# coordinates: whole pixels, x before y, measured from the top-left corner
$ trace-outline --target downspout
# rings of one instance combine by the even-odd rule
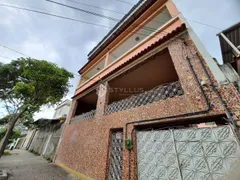
[[[230,122],[233,126],[236,134],[239,139],[240,137],[239,130],[238,126],[232,117],[231,113],[225,104],[220,94],[216,88],[216,86],[215,86],[213,81],[210,76],[207,70],[200,57],[198,53],[196,53],[197,56],[202,67],[204,71],[204,72],[209,80],[210,81],[210,85],[211,85],[215,93],[216,93],[219,100],[227,115],[230,121]]]
[[[167,116],[158,118],[149,119],[134,121],[126,123],[125,126],[125,142],[127,142],[126,140],[128,140],[127,133],[128,125],[132,124],[141,123],[151,122],[161,120],[175,118],[183,117],[188,116],[193,116],[201,114],[208,113],[211,108],[211,106],[203,89],[200,83],[196,74],[190,61],[190,59],[187,55],[186,59],[188,63],[190,69],[193,75],[194,79],[196,82],[201,92],[201,94],[203,97],[205,103],[207,107],[205,110],[204,110],[193,112],[181,114],[171,116]],[[127,145],[127,147],[132,147],[128,145]]]
[[[165,119],[178,118],[180,117],[193,116],[201,114],[205,114],[209,112],[211,108],[211,106],[203,89],[198,79],[198,77],[194,70],[192,65],[190,61],[190,59],[187,55],[186,59],[188,63],[188,65],[193,75],[194,79],[196,82],[198,87],[199,87],[201,94],[202,95],[204,100],[207,107],[205,110],[198,111],[189,113],[180,114],[171,116],[167,116],[158,118],[149,119],[134,121],[130,122],[125,124],[125,146],[128,150],[128,173],[130,173],[130,152],[132,148],[131,141],[131,139],[128,139],[127,134],[128,125],[138,123],[143,123],[157,121]],[[130,174],[128,174],[128,180],[130,180]]]
[[[186,59],[189,67],[200,90],[205,102],[207,106],[208,107],[204,110],[190,113],[178,114],[180,115],[167,116],[159,118],[150,119],[134,121],[130,122],[125,124],[125,139],[126,145],[130,143],[131,145],[131,141],[127,136],[127,131],[128,125],[138,123],[143,123],[156,121],[166,119],[176,118],[189,116],[193,116],[201,114],[204,114],[209,112],[211,108],[211,106],[203,89],[201,85],[190,61],[190,59],[187,55]],[[230,122],[234,127],[235,133],[236,133],[238,138],[240,138],[239,129],[238,131],[238,126],[234,120],[233,119],[231,113],[226,106],[220,94],[217,90],[208,72],[207,71],[205,66],[201,60],[201,59],[198,53],[196,53],[196,54],[203,69],[214,91],[217,95],[219,100],[225,111],[227,115],[230,120]],[[130,157],[131,146],[125,146],[130,148],[128,148],[129,152],[129,158],[128,163],[129,161],[128,167],[129,173],[130,173]],[[129,180],[130,180],[130,174],[129,174],[128,177]],[[187,46],[187,45],[185,42],[184,44]]]

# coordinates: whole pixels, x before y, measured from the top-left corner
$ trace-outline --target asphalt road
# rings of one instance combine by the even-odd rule
[[[27,151],[23,150],[14,150],[9,152],[13,155],[7,155],[3,156],[0,160],[0,169],[6,169],[9,175],[9,180],[76,180],[78,179],[70,175],[62,169],[54,164],[47,161],[40,156],[37,156]]]

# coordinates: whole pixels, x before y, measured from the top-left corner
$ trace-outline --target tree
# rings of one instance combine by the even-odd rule
[[[13,142],[13,140],[21,137],[21,132],[19,130],[15,129],[14,129],[9,139],[10,142]],[[0,130],[0,140],[5,136],[7,129],[5,128],[1,129]]]
[[[35,112],[40,110],[41,106],[46,105],[53,105],[59,102],[68,92],[69,87],[71,86],[68,79],[73,78],[73,74],[69,72],[64,68],[60,68],[55,64],[48,62],[44,60],[41,61],[30,58],[19,58],[19,59],[12,61],[8,64],[4,64],[0,63],[0,98],[5,104],[5,106],[9,114],[9,117],[7,123],[7,131],[4,137],[1,141],[0,146],[0,157],[1,157],[7,144],[16,123],[19,120],[26,114],[32,114]]]

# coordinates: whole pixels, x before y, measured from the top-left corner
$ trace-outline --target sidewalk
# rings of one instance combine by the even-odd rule
[[[9,175],[9,180],[76,180],[78,179],[70,175],[62,169],[54,164],[53,163],[49,163],[44,159],[40,156],[37,156],[27,151],[23,150],[14,150],[9,152],[13,155],[7,155],[3,156],[0,160],[0,169],[6,169]]]

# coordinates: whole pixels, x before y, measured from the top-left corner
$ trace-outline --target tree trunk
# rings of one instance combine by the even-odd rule
[[[18,114],[16,114],[18,115],[12,118],[10,116],[10,120],[8,124],[6,133],[2,139],[0,145],[0,158],[1,158],[7,145],[8,145],[9,139],[10,138],[13,131],[15,125],[18,120],[21,116],[26,110],[25,108],[23,111]]]

